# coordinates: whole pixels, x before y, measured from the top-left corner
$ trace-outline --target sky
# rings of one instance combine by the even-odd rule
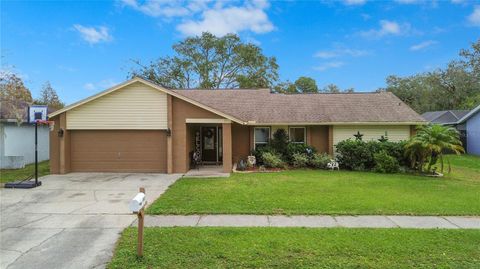
[[[69,104],[120,83],[128,78],[128,73],[134,66],[133,59],[146,62],[172,54],[172,45],[189,36],[197,35],[206,30],[221,37],[227,33],[237,33],[244,41],[253,43],[261,47],[265,55],[277,57],[280,79],[294,81],[300,76],[308,76],[315,79],[320,88],[332,83],[344,88],[354,87],[356,91],[372,91],[385,86],[385,78],[390,75],[406,76],[443,67],[451,60],[458,58],[458,52],[480,38],[480,1],[418,1],[414,0],[380,1],[353,0],[337,1],[158,1],[121,0],[113,1],[0,1],[0,27],[1,67],[3,71],[14,72],[20,75],[35,98],[45,82],[49,81],[62,100]]]

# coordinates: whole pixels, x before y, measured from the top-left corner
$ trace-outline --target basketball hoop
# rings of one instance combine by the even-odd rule
[[[42,120],[36,120],[35,122],[39,125],[48,125],[51,132],[52,131],[53,131],[55,126],[55,122],[54,121]]]

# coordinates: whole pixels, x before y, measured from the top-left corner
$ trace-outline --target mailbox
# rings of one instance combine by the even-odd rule
[[[146,205],[146,198],[145,193],[140,192],[130,201],[129,208],[131,211],[136,213],[141,211],[140,210]]]

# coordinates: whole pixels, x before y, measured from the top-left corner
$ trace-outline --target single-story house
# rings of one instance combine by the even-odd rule
[[[464,125],[466,130],[467,144],[466,149],[466,153],[480,156],[480,105],[479,105],[461,118],[457,121],[456,125]]]
[[[268,143],[276,129],[283,128],[288,131],[291,141],[295,143],[305,143],[314,147],[320,152],[333,153],[335,144],[360,132],[364,140],[375,139],[385,136],[392,141],[410,139],[416,125],[425,123],[424,119],[394,95],[386,92],[372,93],[304,94],[291,95],[272,93],[267,89],[234,89],[212,90],[188,89],[172,90],[140,78],[135,78],[50,114],[50,120],[55,121],[55,129],[50,138],[51,173],[84,172],[88,171],[185,173],[190,169],[191,157],[195,152],[201,156],[202,163],[222,165],[225,172],[230,172],[234,163],[247,157],[253,149]]]
[[[27,164],[35,162],[34,133],[34,125],[29,123],[27,118],[28,104],[24,102],[14,102],[0,101],[0,169],[17,169],[22,168]],[[49,130],[48,126],[39,126],[37,130],[38,134],[38,161],[49,160]]]

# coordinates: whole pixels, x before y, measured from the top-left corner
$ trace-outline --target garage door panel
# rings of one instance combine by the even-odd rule
[[[162,161],[161,155],[159,156],[158,152],[128,152],[120,151],[118,152],[95,152],[95,156],[93,159],[96,161],[133,161],[142,162],[158,162]],[[72,157],[72,161],[83,161],[88,160],[92,158],[92,152],[82,151],[84,152],[76,152]]]
[[[71,133],[71,161],[72,171],[83,172],[91,171],[106,172],[166,172],[166,136],[165,131],[147,130],[73,130]]]

